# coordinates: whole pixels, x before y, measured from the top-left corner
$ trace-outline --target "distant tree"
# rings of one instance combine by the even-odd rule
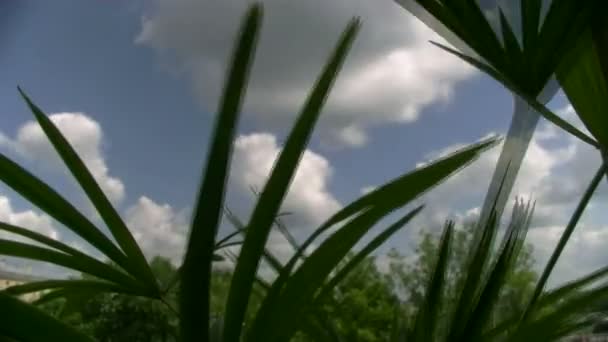
[[[177,274],[177,270],[170,260],[166,258],[159,256],[155,256],[150,262],[150,266],[159,284],[161,289],[166,289],[170,286],[175,287],[175,282]]]
[[[395,306],[398,301],[384,275],[378,270],[375,257],[368,257],[359,264],[338,286],[332,299],[325,305],[324,310],[326,317],[330,317],[338,334],[343,337],[345,341],[356,341],[365,342],[388,341],[390,333],[390,326],[392,322]]]
[[[137,342],[152,341],[156,342],[177,341],[177,333],[178,321],[174,312],[177,301],[174,291],[168,291],[165,297],[165,303],[156,300],[120,294],[103,294],[96,296],[85,304],[80,312],[81,328],[88,331],[98,340],[102,342]],[[177,270],[168,259],[157,256],[150,261],[150,266],[162,289],[166,289],[177,275]]]
[[[430,276],[438,254],[439,242],[439,235],[428,231],[423,231],[415,252],[413,259],[406,257],[393,249],[388,254],[390,269],[388,277],[393,289],[405,299],[406,305],[405,309],[406,313],[410,313],[418,307],[424,297],[424,289]],[[496,318],[507,317],[511,314],[519,311],[526,305],[527,300],[534,290],[538,275],[534,268],[533,246],[529,244],[524,244],[518,257],[514,270],[509,276],[502,291],[499,309],[496,313]],[[461,228],[456,230],[453,237],[453,241],[447,275],[448,288],[447,299],[454,298],[457,282],[461,277],[461,270],[466,267],[467,259],[476,224],[472,222],[465,222]]]
[[[332,334],[338,335],[345,341],[376,342],[389,340],[396,308],[401,310],[406,317],[416,309],[423,297],[423,290],[437,256],[439,236],[424,231],[413,257],[408,258],[394,250],[389,252],[389,273],[379,271],[375,257],[367,257],[340,283],[318,312],[313,313],[319,323]],[[151,262],[151,267],[162,289],[166,289],[165,302],[118,294],[105,294],[89,297],[79,305],[51,302],[44,306],[45,310],[103,342],[177,341],[178,319],[174,311],[177,307],[178,271],[166,258],[156,257]],[[520,255],[514,272],[510,275],[502,294],[500,309],[497,315],[507,315],[522,307],[534,287],[537,276],[533,269],[534,262],[531,245],[525,245]],[[454,289],[461,269],[465,264],[474,225],[470,222],[455,232],[448,273],[449,289]],[[215,269],[212,274],[211,297],[212,327],[221,323],[232,276],[231,269]],[[245,325],[253,320],[259,304],[265,293],[261,286],[256,286],[256,295],[252,296]],[[311,342],[317,339],[300,332],[292,341],[299,342]]]
[[[44,311],[56,317],[86,333],[101,342],[169,342],[178,340],[177,332],[178,320],[174,311],[176,307],[177,299],[175,291],[167,291],[164,302],[157,300],[115,293],[106,293],[94,295],[87,293],[70,295],[66,299],[51,301],[41,306]],[[167,289],[177,276],[177,270],[168,259],[161,257],[155,257],[150,263],[151,268],[162,288]],[[91,278],[84,274],[82,278]]]
[[[81,324],[80,328],[91,333],[98,341],[134,342],[155,341],[159,342],[170,341],[177,341],[177,321],[173,314],[166,305],[156,300],[119,294],[104,294],[95,297],[85,305],[80,313]]]

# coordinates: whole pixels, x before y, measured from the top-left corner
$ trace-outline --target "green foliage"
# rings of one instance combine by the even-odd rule
[[[358,341],[365,342],[388,341],[390,332],[387,328],[391,325],[393,318],[393,312],[398,299],[386,278],[377,268],[375,258],[369,257],[359,263],[340,283],[336,289],[332,298],[323,307],[322,312],[333,322],[337,334],[343,337],[344,341]]]
[[[52,316],[100,341],[115,342],[178,341],[178,319],[174,308],[176,304],[177,298],[174,292],[168,292],[164,297],[164,302],[155,299],[119,293],[104,292],[99,294],[85,293],[81,296],[64,296],[60,298],[39,301],[39,307],[44,311]],[[150,263],[150,267],[161,288],[166,289],[177,274],[176,268],[171,264],[169,260],[161,257],[155,257]],[[83,282],[90,281],[90,276],[83,274]]]
[[[164,304],[156,300],[145,298],[113,293],[104,293],[97,296],[87,302],[79,313],[79,317],[71,320],[80,320],[79,324],[72,323],[79,331],[86,331],[98,341],[134,342],[157,341],[177,341],[177,324],[175,316]]]
[[[522,28],[522,42],[518,41],[513,33],[519,29],[510,26],[499,7],[500,30],[495,32],[477,2],[407,0],[397,0],[408,9],[439,31],[445,29],[466,45],[464,53],[440,44],[435,44],[460,58],[499,81],[516,96],[524,100],[535,110],[566,131],[600,150],[600,156],[604,159],[606,155],[603,128],[606,96],[602,95],[606,84],[606,72],[605,58],[608,45],[605,26],[606,2],[593,0],[578,2],[563,0],[552,0],[543,18],[542,0],[520,1],[519,5]],[[577,223],[602,175],[606,170],[602,167],[583,196],[550,260],[536,285],[534,292],[521,317],[514,317],[508,324],[497,327],[493,331],[508,329],[521,329],[522,334],[514,336],[522,340],[538,339],[551,340],[589,324],[584,315],[576,316],[573,311],[584,312],[583,307],[576,307],[589,299],[589,291],[580,291],[603,278],[607,270],[602,269],[553,291],[543,294],[546,281]],[[538,101],[537,97],[554,74],[592,136],[593,139],[553,113]],[[558,303],[563,305],[549,314],[541,306]],[[593,290],[596,296],[602,296],[604,290],[600,287]],[[508,141],[522,138],[514,134]],[[506,250],[505,258],[509,258],[510,251]],[[550,325],[560,329],[548,330]],[[467,301],[474,299],[467,295]]]
[[[564,92],[584,125],[599,142],[601,150],[605,154],[608,143],[608,136],[603,128],[608,123],[605,113],[608,106],[608,66],[605,61],[608,54],[608,32],[605,27],[607,3],[603,2],[599,5],[590,21],[591,25],[579,36],[577,46],[568,55],[565,62],[557,70],[557,76]]]
[[[335,50],[309,96],[292,130],[268,180],[253,211],[248,227],[248,231],[237,262],[227,302],[224,337],[226,341],[239,341],[242,327],[242,321],[248,305],[249,298],[259,263],[271,229],[295,172],[300,159],[316,123],[329,92],[346,56],[358,29],[359,21],[353,20],[345,30]],[[297,320],[298,317],[293,317],[285,310],[282,317]],[[283,329],[291,324],[279,326],[273,330]],[[287,337],[296,332],[286,332]]]
[[[537,100],[537,96],[541,93],[556,70],[569,60],[564,58],[577,46],[579,39],[588,28],[592,17],[602,2],[597,0],[581,1],[557,0],[552,1],[548,12],[541,22],[542,0],[520,0],[521,16],[525,27],[522,27],[523,45],[519,43],[512,33],[516,31],[508,21],[504,20],[504,13],[499,10],[501,32],[496,33],[476,2],[410,0],[395,0],[424,21],[426,15],[433,17],[466,45],[475,56],[470,56],[438,43],[434,43],[464,60],[495,79],[518,96],[525,100],[536,110],[548,120],[575,136],[588,143],[597,146],[597,142],[552,112]]]
[[[240,38],[237,42],[231,66],[227,74],[227,82],[220,103],[215,132],[209,151],[207,164],[196,204],[185,257],[182,267],[180,286],[180,310],[181,314],[180,329],[184,341],[207,339],[209,335],[209,328],[207,324],[200,325],[200,322],[209,322],[209,290],[214,247],[221,216],[224,192],[229,169],[230,155],[237,125],[241,103],[244,96],[251,61],[253,57],[262,14],[261,6],[254,4],[247,14],[244,20]],[[235,327],[240,336],[241,322]]]
[[[67,325],[62,323],[34,307],[24,303],[18,299],[6,294],[0,292],[0,306],[3,313],[3,320],[0,326],[0,338],[4,338],[13,339],[19,341],[44,341],[48,340],[55,341],[94,341],[82,332],[72,329]]]
[[[429,230],[421,230],[420,242],[415,249],[415,260],[412,262],[402,255],[394,248],[388,253],[389,267],[389,278],[392,288],[407,299],[408,303],[414,308],[418,307],[423,303],[425,287],[430,278],[438,257],[440,237]],[[538,275],[534,269],[533,246],[525,243],[504,285],[496,312],[498,319],[506,318],[524,309],[535,288]],[[458,281],[462,279],[467,269],[468,256],[472,246],[477,222],[465,222],[462,226],[454,230],[446,273],[445,295],[447,301],[453,303],[457,297]]]

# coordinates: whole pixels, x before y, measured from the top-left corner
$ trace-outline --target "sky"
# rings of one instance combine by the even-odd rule
[[[223,77],[241,16],[250,2],[242,0],[209,1],[199,0],[25,0],[0,2],[0,151],[36,173],[98,222],[90,204],[65,170],[18,94],[15,86],[20,85],[49,116],[74,146],[113,203],[118,208],[148,257],[159,253],[178,263],[182,256],[189,216],[202,172]],[[370,189],[450,151],[491,134],[504,134],[509,126],[513,107],[511,95],[493,80],[429,44],[428,40],[443,40],[392,0],[316,0],[293,2],[266,0],[264,21],[234,151],[226,205],[246,219],[254,200],[250,187],[261,187],[307,94],[343,28],[354,15],[362,18],[363,26],[326,105],[322,117],[296,175],[283,209],[293,214],[285,219],[296,236],[303,238],[329,215]],[[541,119],[512,194],[537,200],[536,216],[528,236],[540,268],[553,248],[578,199],[600,163],[595,152]],[[379,251],[379,263],[385,251],[393,247],[408,254],[422,231],[438,231],[447,218],[464,219],[477,214],[501,148],[494,147],[469,167],[417,201],[428,205],[420,216]],[[608,240],[608,221],[601,215],[608,189],[602,184],[558,265],[551,283],[557,284],[591,271],[608,263],[604,247]],[[3,185],[0,189],[0,220],[28,227],[92,253],[91,247]],[[569,121],[581,126],[563,94],[558,92],[549,106]],[[290,248],[276,235],[269,242],[277,252],[287,256]],[[12,259],[0,259],[6,268],[31,266]]]

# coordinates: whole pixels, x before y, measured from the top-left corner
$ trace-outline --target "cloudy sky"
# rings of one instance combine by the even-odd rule
[[[93,217],[91,207],[64,169],[15,89],[19,84],[49,115],[75,146],[111,200],[118,207],[148,255],[160,254],[179,260],[206,151],[224,71],[238,22],[249,1],[145,0],[32,0],[0,2],[0,151],[33,170]],[[352,16],[361,16],[364,25],[328,102],[318,128],[300,166],[284,209],[294,214],[287,219],[296,236],[305,236],[315,225],[360,194],[443,153],[493,133],[506,133],[513,107],[510,95],[493,81],[429,44],[428,39],[441,40],[431,30],[390,0],[316,0],[293,2],[266,0],[264,24],[235,149],[227,204],[245,218],[254,199],[249,188],[262,186],[296,113],[343,28]],[[535,246],[541,264],[555,244],[579,196],[600,163],[593,151],[541,120],[513,193],[538,200],[537,213],[529,239]],[[421,199],[429,205],[413,225],[393,239],[381,252],[391,247],[410,251],[421,229],[436,230],[445,218],[460,218],[477,213],[500,151],[496,149],[487,152],[479,161]],[[601,216],[607,192],[603,183],[558,266],[553,282],[558,283],[608,263],[604,247],[608,240],[608,221]],[[2,221],[29,227],[88,251],[90,247],[5,187],[0,185],[0,217]],[[578,125],[565,98],[559,92],[549,106]],[[271,240],[277,250],[287,252],[285,243],[276,237]],[[14,260],[0,261],[10,265]]]

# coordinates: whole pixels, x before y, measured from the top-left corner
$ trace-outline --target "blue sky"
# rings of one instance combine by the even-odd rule
[[[86,203],[59,165],[48,159],[52,154],[34,127],[26,127],[31,115],[15,90],[18,84],[49,114],[64,113],[61,128],[71,132],[94,167],[101,182],[116,191],[116,202],[146,247],[178,259],[187,220],[187,212],[193,200],[203,164],[226,59],[245,1],[216,2],[191,0],[122,1],[114,0],[4,1],[0,3],[2,28],[0,58],[0,149],[33,170],[87,210]],[[286,206],[299,215],[292,224],[303,234],[328,213],[358,196],[364,187],[378,185],[453,146],[473,142],[491,132],[506,133],[512,110],[512,98],[500,85],[427,44],[435,35],[401,8],[387,0],[371,6],[365,1],[332,0],[290,5],[266,0],[266,19],[242,121],[228,204],[246,213],[251,200],[246,184],[259,186],[305,94],[349,16],[361,15],[364,25],[305,158],[305,169]],[[542,260],[573,203],[598,161],[584,148],[542,121],[522,173],[530,176],[515,188],[518,193],[539,199],[540,217],[531,238]],[[463,217],[480,205],[498,150],[493,151],[464,175],[429,194],[426,201],[433,203],[419,224],[432,226],[450,216]],[[69,240],[75,238],[2,186],[0,195],[11,208],[0,212],[0,219],[29,222]],[[608,259],[598,249],[588,252],[599,236],[608,242],[600,217],[589,214],[589,235],[580,234],[569,252],[590,270]],[[572,119],[566,100],[558,95],[551,107]],[[567,264],[561,268],[563,280],[573,276],[581,265]],[[417,234],[409,233],[397,239],[393,246],[407,245]]]

